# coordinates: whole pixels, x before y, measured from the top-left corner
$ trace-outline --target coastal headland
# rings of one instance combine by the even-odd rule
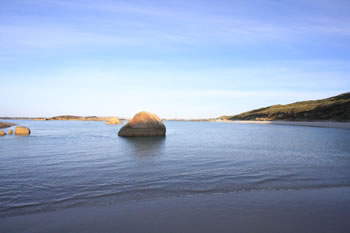
[[[169,118],[163,118],[162,121],[191,121],[214,122],[237,123],[271,124],[280,125],[306,126],[315,127],[322,127],[333,128],[350,129],[350,92],[342,94],[324,99],[316,100],[302,101],[284,105],[274,105],[253,110],[235,115],[227,115],[215,118],[195,119]],[[45,117],[0,117],[0,119],[7,120],[33,120],[46,121],[55,120],[78,121],[106,121],[107,124],[123,124],[122,120],[126,120],[128,119],[113,117],[85,116],[65,115],[61,115],[47,118]],[[6,122],[0,122],[0,128],[7,128],[10,123]]]

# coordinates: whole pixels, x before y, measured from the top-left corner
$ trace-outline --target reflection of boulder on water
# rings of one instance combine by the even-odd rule
[[[165,142],[166,138],[164,137],[126,137],[122,139],[127,143],[130,148],[131,151],[134,152],[137,157],[142,158],[146,158],[155,157],[159,155],[163,149],[165,145]]]

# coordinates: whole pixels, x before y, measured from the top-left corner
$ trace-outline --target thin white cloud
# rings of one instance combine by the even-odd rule
[[[40,48],[59,47],[66,45],[88,45],[101,46],[105,45],[118,46],[132,45],[145,46],[179,45],[216,44],[236,44],[240,45],[261,44],[271,41],[281,42],[302,41],[312,40],[325,35],[333,37],[341,36],[350,37],[350,26],[337,18],[307,16],[294,22],[285,22],[281,23],[275,20],[267,19],[262,21],[258,19],[225,14],[219,15],[220,10],[212,12],[208,9],[204,12],[178,8],[173,9],[159,6],[138,5],[125,2],[97,1],[59,1],[41,0],[31,3],[35,6],[48,6],[60,8],[61,15],[73,9],[78,12],[75,16],[70,15],[70,22],[64,19],[58,20],[49,15],[39,15],[30,13],[13,16],[11,22],[5,25],[0,23],[0,32],[2,44],[9,45],[36,47]],[[96,17],[96,11],[100,16]]]
[[[105,45],[116,44],[123,44],[121,45],[131,44],[133,40],[132,38],[119,37],[115,35],[98,34],[93,32],[86,31],[74,30],[70,28],[58,26],[54,27],[31,25],[27,25],[23,26],[19,25],[0,25],[0,35],[2,35],[0,42],[4,45],[8,46],[10,45],[17,46],[21,46],[43,48],[59,48],[65,46],[69,46],[96,45],[101,44]]]

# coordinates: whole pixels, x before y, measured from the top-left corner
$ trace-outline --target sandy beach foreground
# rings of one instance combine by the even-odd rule
[[[328,188],[304,190],[266,191],[255,191],[221,194],[199,195],[167,199],[149,200],[107,206],[79,207],[51,212],[11,217],[0,219],[0,232],[8,233],[17,232],[106,232],[142,232],[193,233],[232,232],[289,233],[308,233],[312,232],[325,233],[346,233],[350,228],[349,218],[350,214],[350,187]]]
[[[262,124],[266,124],[285,125],[302,126],[315,127],[332,128],[349,129],[350,129],[350,122],[341,122],[321,121],[273,121],[253,121],[233,120],[234,121],[226,120],[217,120],[216,122],[236,123],[243,123]]]

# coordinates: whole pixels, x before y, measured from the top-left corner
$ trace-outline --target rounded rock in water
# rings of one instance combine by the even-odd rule
[[[20,135],[25,136],[30,135],[31,132],[29,128],[21,126],[17,126],[15,129],[15,135]]]
[[[139,112],[125,125],[121,128],[118,134],[120,136],[128,137],[143,136],[165,136],[166,132],[166,128],[159,117],[156,115],[152,113],[146,112]]]

